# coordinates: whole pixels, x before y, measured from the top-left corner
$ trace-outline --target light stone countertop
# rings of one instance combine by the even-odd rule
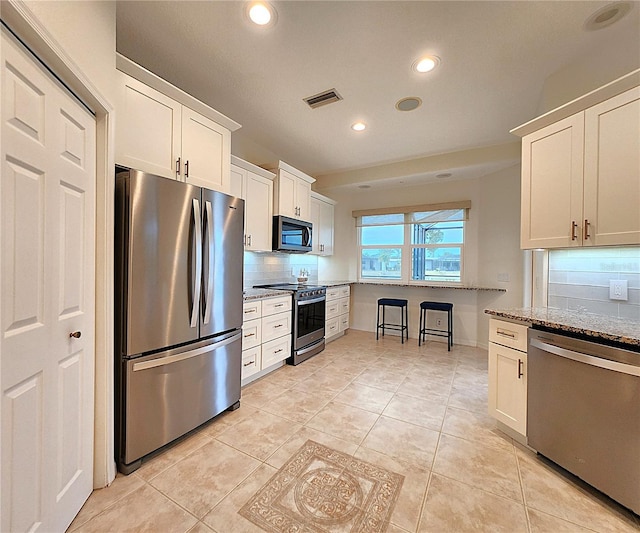
[[[328,287],[342,286],[347,285],[351,285],[356,283],[358,283],[354,281],[338,280],[336,281],[321,281],[317,282],[317,285],[320,285]]]
[[[271,297],[281,296],[292,293],[292,291],[286,290],[267,289],[259,288],[248,288],[243,291],[243,301],[247,301],[266,298]]]
[[[504,288],[472,286],[460,285],[451,285],[431,284],[427,282],[420,283],[420,282],[405,283],[401,282],[364,281],[353,282],[353,284],[364,285],[392,286],[437,289],[452,289],[457,290],[480,291],[488,291],[505,292],[508,290]]]
[[[530,323],[533,327],[540,326],[556,330],[575,333],[598,339],[629,345],[629,349],[636,351],[640,350],[640,321],[586,313],[577,311],[571,311],[547,308],[514,308],[512,309],[485,309],[485,313],[496,316]]]

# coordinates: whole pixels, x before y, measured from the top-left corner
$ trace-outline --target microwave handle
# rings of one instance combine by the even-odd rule
[[[303,243],[304,246],[311,246],[311,240],[312,236],[311,232],[311,228],[307,226],[304,227],[304,232],[306,236],[306,237]]]

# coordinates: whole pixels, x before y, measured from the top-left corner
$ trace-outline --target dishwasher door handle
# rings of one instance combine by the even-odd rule
[[[640,366],[631,365],[595,356],[589,355],[574,351],[541,341],[537,339],[530,339],[530,345],[541,350],[578,362],[584,363],[592,366],[626,374],[640,377]]]

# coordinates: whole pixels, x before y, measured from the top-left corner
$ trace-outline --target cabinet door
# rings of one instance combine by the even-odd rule
[[[296,192],[295,194],[296,198],[296,205],[298,208],[298,215],[295,217],[304,221],[309,221],[311,216],[311,184],[303,179],[296,178],[296,184],[295,182]]]
[[[585,115],[585,162],[584,185],[584,218],[583,223],[587,228],[583,232],[585,245],[613,245],[640,244],[640,88],[637,87],[586,110]]]
[[[582,242],[583,152],[584,113],[579,113],[524,137],[522,143],[521,240],[521,248],[548,248],[580,246]]]
[[[280,169],[276,180],[276,190],[277,203],[276,210],[278,215],[282,215],[294,218],[299,218],[297,214],[296,193],[296,186],[298,179],[297,177],[282,169]]]
[[[320,214],[321,206],[323,202],[315,198],[310,198],[310,216],[309,220],[312,224],[312,254],[322,255],[321,248]]]
[[[182,156],[183,164],[182,175],[187,183],[227,193],[230,193],[230,155],[231,135],[228,129],[184,106],[182,112]]]
[[[324,202],[320,202],[319,223],[319,234],[321,247],[320,254],[326,256],[333,255],[334,241],[334,205]]]
[[[124,166],[170,178],[176,178],[176,165],[181,149],[181,104],[123,73],[116,70],[118,85],[118,119],[116,123],[115,162]]]
[[[272,251],[272,238],[273,196],[273,182],[248,170],[246,182],[245,229],[245,249],[253,251]]]
[[[488,410],[490,415],[522,435],[526,435],[526,404],[527,392],[526,369],[526,353],[489,342],[489,367]]]
[[[235,165],[231,164],[230,167],[230,190],[229,194],[236,197],[246,200],[246,184],[247,170],[244,169]]]

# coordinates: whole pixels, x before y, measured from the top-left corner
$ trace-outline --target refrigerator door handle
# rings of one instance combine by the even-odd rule
[[[164,366],[201,355],[223,347],[236,341],[241,337],[241,332],[238,333],[221,341],[197,349],[174,355],[137,363],[134,363],[132,368],[133,372]]]
[[[208,255],[208,266],[205,301],[204,303],[205,309],[203,322],[205,325],[209,323],[211,316],[211,310],[213,298],[213,289],[214,255],[212,205],[211,201],[206,201],[205,204],[206,228],[207,234],[206,248]]]
[[[198,324],[198,320],[200,301],[202,270],[202,234],[201,221],[200,204],[199,200],[194,198],[192,206],[193,210],[195,241],[195,268],[193,294],[193,303],[191,312],[190,327],[195,328]]]

